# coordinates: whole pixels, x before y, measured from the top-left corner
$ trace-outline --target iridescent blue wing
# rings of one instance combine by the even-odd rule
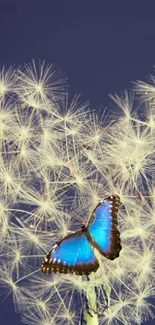
[[[92,248],[88,240],[85,235],[85,231],[79,231],[66,237],[54,246],[52,250],[47,254],[43,263],[40,270],[44,273],[58,272],[67,274],[68,273],[74,273],[78,275],[87,275],[94,271],[98,270],[99,264],[95,256]]]
[[[119,256],[119,251],[121,250],[120,239],[120,234],[117,228],[118,223],[117,220],[117,215],[120,203],[120,199],[118,195],[114,195],[106,198],[101,202],[99,203],[93,212],[88,223],[87,229],[91,237],[90,243],[96,248],[97,248],[100,253],[109,259],[113,260],[114,259]]]

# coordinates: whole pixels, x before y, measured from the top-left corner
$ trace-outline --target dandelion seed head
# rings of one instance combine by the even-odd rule
[[[6,172],[4,176],[4,179],[6,183],[11,184],[13,181],[12,177],[10,177],[12,176],[8,174],[10,173]]]
[[[31,241],[36,244],[39,244],[39,239],[37,235],[33,233],[29,233],[29,235],[30,241]]]
[[[139,83],[139,93],[148,105],[144,105],[145,119],[140,119],[138,108],[134,104],[133,97],[124,93],[122,97],[114,96],[114,103],[121,108],[123,114],[114,118],[106,118],[105,113],[101,117],[94,112],[89,112],[87,103],[81,104],[77,95],[70,103],[61,77],[53,67],[40,62],[40,67],[34,61],[14,70],[2,69],[0,73],[0,132],[1,136],[0,147],[1,151],[0,160],[0,227],[1,255],[0,282],[8,294],[12,293],[16,309],[22,313],[24,321],[31,325],[78,324],[81,313],[85,313],[85,299],[89,305],[91,299],[106,311],[99,315],[95,314],[99,319],[99,324],[130,324],[132,317],[138,325],[147,316],[152,316],[148,298],[153,296],[154,270],[155,266],[154,251],[154,236],[155,222],[154,213],[155,201],[154,174],[155,170],[154,163],[155,154],[154,139],[154,103],[149,101],[154,100],[154,84],[150,86]],[[76,228],[80,218],[85,224],[89,224],[89,218],[96,205],[107,196],[118,193],[122,202],[118,215],[118,229],[120,233],[122,249],[119,258],[112,261],[103,256],[92,247],[100,266],[97,271],[89,275],[89,282],[85,276],[81,277],[74,274],[61,274],[57,273],[41,274],[40,267],[46,255],[64,237],[80,228]],[[105,309],[105,292],[107,296],[107,309]]]
[[[40,308],[45,312],[47,309],[46,302],[44,301],[38,301],[37,306],[38,304],[38,308]]]
[[[2,201],[0,201],[0,209],[1,213],[6,212],[7,208],[4,202]]]
[[[5,82],[0,81],[0,96],[2,96],[7,92],[7,88],[5,84],[3,83]]]
[[[21,141],[22,141],[29,138],[29,132],[28,128],[27,128],[23,126],[21,128]]]
[[[35,225],[31,223],[30,222],[29,227],[32,229],[36,228],[35,227]]]
[[[21,258],[20,251],[18,250],[15,251],[15,256],[16,256],[15,258],[15,262],[19,263],[17,262],[19,262]]]
[[[8,131],[9,125],[8,121],[10,120],[12,114],[10,114],[7,112],[3,111],[3,109],[0,109],[0,134],[2,138],[6,136]],[[1,104],[2,106],[4,105],[2,104]]]
[[[61,98],[61,92],[63,92],[65,79],[63,80],[60,73],[57,72],[52,65],[46,65],[44,60],[41,64],[41,61],[39,69],[35,63],[33,59],[31,64],[25,64],[24,69],[17,69],[17,80],[19,81],[19,85],[17,89],[18,94],[21,100],[27,105],[31,106],[35,108],[43,109],[50,112],[51,107],[54,107],[54,104],[57,99]],[[49,100],[53,102],[51,106]]]
[[[47,199],[45,202],[45,200],[41,201],[40,202],[40,209],[45,212],[48,211],[48,206],[49,208],[48,201]]]
[[[44,141],[48,141],[47,142],[50,140],[51,136],[49,130],[44,128],[43,131],[43,137]]]
[[[8,70],[5,66],[2,66],[0,69],[0,97],[4,98],[5,95],[9,92],[14,90],[14,87],[16,83],[16,77],[14,71],[14,70],[11,66]]]
[[[100,140],[101,139],[99,134],[95,134],[93,139],[94,141],[93,142],[97,144],[98,144],[98,143]]]
[[[119,275],[117,276],[122,277],[125,273],[125,272],[124,268],[120,265],[121,266],[118,265],[115,269],[116,275]]]

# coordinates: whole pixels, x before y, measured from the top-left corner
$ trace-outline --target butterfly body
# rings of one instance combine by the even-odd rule
[[[57,272],[66,274],[69,273],[74,273],[78,275],[88,275],[92,272],[97,270],[99,266],[99,263],[95,255],[94,250],[95,248],[103,255],[107,258],[112,260],[119,256],[119,252],[121,249],[120,241],[119,237],[120,233],[117,229],[117,214],[120,202],[119,196],[115,195],[106,198],[97,205],[90,217],[87,227],[83,225],[81,230],[67,236],[55,245],[52,249],[46,256],[41,268],[42,273],[46,273]]]

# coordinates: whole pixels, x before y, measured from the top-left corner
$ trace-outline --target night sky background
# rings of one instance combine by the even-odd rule
[[[108,106],[113,107],[109,94],[117,93],[119,96],[124,89],[130,90],[133,86],[132,82],[138,80],[147,81],[146,76],[154,73],[155,57],[155,1],[132,0],[128,1],[111,0],[107,1],[67,0],[27,0],[23,1],[19,0],[0,0],[0,65],[5,64],[8,68],[11,64],[15,66],[22,65],[24,62],[29,63],[31,59],[40,60],[44,60],[48,63],[54,63],[56,67],[66,74],[68,79],[70,99],[76,93],[81,93],[81,97],[82,101],[90,100],[90,107],[97,110]],[[21,325],[20,314],[15,314],[11,296],[5,302],[0,304],[0,324],[8,325],[9,324]],[[155,324],[155,320],[143,323],[147,325]]]

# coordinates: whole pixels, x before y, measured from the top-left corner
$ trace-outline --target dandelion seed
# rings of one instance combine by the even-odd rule
[[[14,88],[16,84],[16,77],[14,73],[14,70],[11,66],[8,70],[5,66],[2,66],[0,72],[0,97],[3,98],[9,92],[14,92]]]
[[[19,68],[17,71],[18,88],[16,90],[20,99],[26,106],[30,106],[34,108],[47,110],[45,111],[49,112],[55,110],[56,102],[58,99],[62,97],[62,93],[64,90],[64,81],[61,76],[60,73],[55,70],[52,65],[45,65],[45,61],[39,63],[39,69],[33,59],[31,64],[25,64],[23,69]]]

